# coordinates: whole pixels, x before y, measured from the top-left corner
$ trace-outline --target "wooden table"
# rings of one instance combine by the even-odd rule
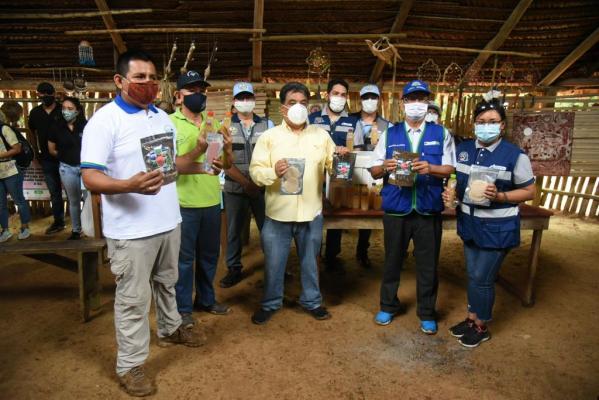
[[[549,222],[552,212],[542,208],[521,204],[520,208],[521,220],[521,230],[532,230],[533,234],[529,254],[527,279],[524,290],[518,288],[500,276],[499,281],[506,289],[514,294],[522,301],[522,306],[534,306],[534,289],[535,279],[538,263],[538,258],[543,230],[549,229]],[[373,210],[365,211],[354,209],[335,209],[325,208],[323,212],[324,220],[324,229],[383,229],[382,217],[385,212]],[[455,209],[443,211],[443,230],[456,230],[456,213]]]
[[[91,312],[100,308],[100,292],[99,267],[102,261],[102,251],[105,246],[105,240],[99,239],[66,240],[54,241],[36,241],[32,238],[25,241],[13,241],[8,243],[0,244],[0,257],[6,257],[6,255],[22,255],[40,261],[77,273],[79,277],[79,288],[81,314],[84,322],[90,320]],[[77,254],[76,260],[57,253],[72,252]]]

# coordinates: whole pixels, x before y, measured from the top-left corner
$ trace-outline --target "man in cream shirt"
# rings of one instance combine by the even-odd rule
[[[321,247],[323,222],[322,209],[322,190],[325,171],[331,173],[333,156],[337,148],[327,132],[321,128],[307,123],[308,112],[309,90],[302,84],[293,82],[285,85],[280,91],[281,111],[284,121],[279,125],[264,132],[256,144],[250,166],[250,176],[257,185],[266,187],[266,216],[261,235],[265,257],[265,285],[261,308],[252,315],[252,321],[256,324],[265,324],[282,305],[284,290],[284,275],[291,242],[295,240],[301,267],[302,292],[300,296],[300,303],[304,310],[318,320],[329,319],[330,315],[322,305],[322,298],[320,293],[316,258]],[[281,194],[282,177],[287,173],[289,167],[288,158],[304,159],[303,188],[302,193],[295,195]]]

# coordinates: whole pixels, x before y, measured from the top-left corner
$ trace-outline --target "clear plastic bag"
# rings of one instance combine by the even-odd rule
[[[470,173],[467,186],[464,195],[463,202],[467,204],[486,206],[491,205],[491,200],[485,197],[484,194],[486,187],[490,184],[494,184],[498,176],[499,170],[493,168],[475,165],[472,165],[470,169]]]
[[[337,154],[336,153],[333,159],[333,173],[332,180],[336,181],[340,181],[348,183],[352,182],[355,164],[356,158],[356,153],[348,153],[342,156]]]
[[[420,156],[416,153],[407,152],[399,151],[393,151],[393,157],[397,162],[397,166],[395,171],[390,177],[390,179],[395,185],[405,187],[412,187],[414,184],[415,174],[412,170],[412,166],[413,160]]]
[[[212,167],[214,160],[218,159],[222,154],[223,149],[224,145],[224,138],[222,134],[218,133],[208,133],[206,139],[208,146],[206,152],[206,157],[204,165],[204,170],[208,173],[213,173],[214,171]]]
[[[302,194],[303,190],[303,178],[305,167],[305,158],[285,158],[288,164],[288,168],[286,172],[283,176],[281,180],[280,194],[285,195],[298,195]]]

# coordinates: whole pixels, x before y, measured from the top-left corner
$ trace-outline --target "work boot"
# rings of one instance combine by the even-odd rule
[[[136,366],[128,371],[125,375],[118,377],[121,386],[127,394],[137,397],[141,397],[148,396],[156,392],[156,387],[152,382],[145,374],[143,366]]]
[[[220,281],[220,287],[223,288],[229,288],[236,285],[238,283],[243,279],[243,275],[240,269],[230,269],[225,277],[223,277]]]
[[[197,347],[201,346],[206,343],[206,338],[205,334],[197,329],[191,328],[185,328],[181,325],[174,333],[167,337],[159,338],[158,342],[158,346],[163,347],[169,347],[176,344],[180,344],[184,345],[188,347]]]

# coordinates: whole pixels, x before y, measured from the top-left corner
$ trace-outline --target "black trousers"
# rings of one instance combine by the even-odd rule
[[[332,260],[341,252],[341,242],[343,230],[337,229],[327,229],[326,240],[325,259]],[[371,230],[367,229],[359,229],[359,236],[356,251],[356,255],[359,257],[366,257],[368,249],[370,245],[369,241],[371,234]]]
[[[385,214],[383,217],[385,254],[384,271],[380,294],[380,302],[381,310],[390,313],[397,313],[400,309],[400,302],[397,294],[400,282],[400,275],[403,263],[407,255],[407,251],[410,240],[414,240],[414,253],[416,260],[417,296],[417,315],[422,320],[434,320],[436,316],[435,309],[438,287],[438,278],[437,273],[442,233],[442,220],[440,215],[425,216],[414,211],[408,215],[402,217]]]

